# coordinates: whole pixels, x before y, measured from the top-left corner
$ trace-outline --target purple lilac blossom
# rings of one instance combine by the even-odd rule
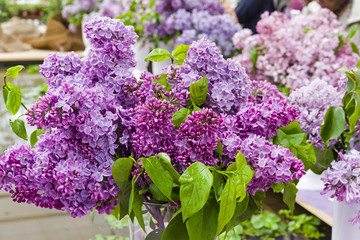
[[[331,167],[324,172],[324,177],[321,179],[325,182],[325,187],[321,194],[330,194],[331,198],[335,198],[339,201],[343,201],[349,204],[360,204],[360,189],[359,185],[360,169],[360,152],[354,149],[351,150],[345,153],[346,154],[339,153],[339,161],[331,161]],[[360,223],[360,212],[357,212],[355,217],[349,220],[352,224],[356,224]]]
[[[291,92],[288,99],[289,103],[295,106],[299,109],[300,113],[299,117],[297,119],[301,127],[304,132],[308,133],[309,137],[309,141],[312,141],[315,146],[321,149],[324,149],[324,143],[321,138],[320,133],[321,125],[327,111],[330,106],[339,106],[342,104],[342,100],[345,90],[339,91],[334,87],[330,85],[324,81],[319,79],[315,79],[311,84],[295,90]],[[332,147],[336,142],[336,140],[332,140],[327,147]]]
[[[249,78],[242,67],[231,59],[225,60],[214,43],[204,38],[193,43],[188,52],[185,62],[181,67],[176,78],[182,79],[176,87],[178,91],[187,91],[192,83],[206,76],[209,85],[207,101],[205,105],[212,108],[215,112],[220,113],[222,112],[230,114],[234,114],[239,111],[239,108],[246,103],[251,92],[251,83]]]
[[[318,13],[310,15],[299,15],[291,19],[287,18],[283,13],[275,12],[270,15],[267,13],[262,14],[262,18],[258,23],[257,28],[258,34],[249,36],[249,31],[243,32],[244,30],[237,34],[233,38],[235,46],[242,50],[242,53],[234,58],[246,69],[246,72],[253,78],[259,80],[267,80],[279,84],[283,84],[290,88],[294,89],[308,85],[316,79],[320,79],[335,87],[339,87],[339,80],[343,74],[337,71],[343,66],[347,66],[350,69],[354,67],[359,59],[359,56],[353,53],[349,42],[345,42],[343,46],[336,52],[334,50],[339,44],[338,33],[345,37],[347,34],[341,24],[337,19],[336,15],[326,9],[322,9]],[[256,64],[256,71],[255,73],[251,59],[251,49],[255,49],[264,45],[266,48],[258,52],[258,56]]]

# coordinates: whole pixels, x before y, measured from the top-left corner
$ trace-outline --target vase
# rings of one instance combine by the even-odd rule
[[[176,212],[177,208],[166,204],[152,203],[148,202],[144,202],[142,210],[145,226],[146,234],[143,230],[135,218],[134,223],[129,220],[129,224],[130,240],[137,240],[158,239],[154,236],[161,236],[165,228],[171,219],[174,213]]]
[[[145,59],[148,55],[152,48],[152,44],[145,40],[141,41],[136,42],[136,44],[132,46],[132,48],[135,54],[135,60],[137,64],[133,72],[134,76],[138,78],[142,72],[147,71],[148,69],[149,62],[145,62]]]
[[[154,75],[159,74],[160,74],[162,69],[166,66],[171,65],[171,60],[169,59],[161,62],[152,62],[152,72]],[[166,49],[167,50],[171,53],[174,49],[174,42],[175,41],[171,40],[169,42],[165,44],[164,42],[160,42],[158,46],[158,48]]]
[[[352,225],[349,221],[349,219],[354,218],[360,209],[360,205],[355,203],[351,204],[349,204],[345,202],[340,202],[336,200],[335,199],[334,204],[333,220],[332,233],[332,240],[344,240],[342,239],[351,240],[359,240],[360,238],[360,230],[358,225]]]
[[[310,170],[308,170],[305,175],[301,177],[298,184],[297,183],[297,188],[300,190],[306,190],[317,191],[321,191],[324,187],[324,182],[321,180],[322,176],[323,175],[318,175],[314,173]]]
[[[85,33],[84,32],[84,27],[85,23],[91,19],[85,19],[85,17],[84,17],[81,23],[82,34],[82,38],[85,48],[85,50],[83,52],[83,56],[87,56],[90,49],[91,48],[91,44],[88,38],[87,38]]]

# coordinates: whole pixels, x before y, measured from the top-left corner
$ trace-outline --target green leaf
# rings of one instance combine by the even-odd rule
[[[172,123],[174,124],[176,129],[178,129],[181,123],[184,123],[188,116],[189,114],[190,116],[191,112],[188,108],[183,108],[178,111],[176,111],[173,115],[172,119],[173,119]]]
[[[176,184],[180,184],[179,181],[180,175],[174,168],[171,162],[171,160],[169,156],[165,153],[160,153],[158,154],[159,160],[161,164],[164,168],[164,169],[168,171],[173,179],[173,180]]]
[[[133,211],[134,196],[135,194],[135,186],[136,180],[135,182],[136,176],[133,176],[133,178],[131,184],[131,190],[129,199],[128,212],[129,216]]]
[[[356,34],[357,30],[358,27],[356,26],[352,26],[349,30],[347,35],[345,39],[347,42],[351,40],[355,34]]]
[[[339,42],[338,46],[334,49],[335,54],[339,53],[338,52],[344,44],[344,40],[342,35],[340,34],[338,34],[338,38]]]
[[[351,134],[355,129],[355,127],[358,123],[358,122],[360,115],[360,95],[359,93],[355,91],[356,92],[351,92],[345,100],[345,107],[344,105],[346,115],[349,116],[348,122],[349,124],[349,130]]]
[[[132,206],[135,217],[136,217],[139,224],[145,233],[146,233],[146,231],[143,217],[142,208],[143,202],[141,198],[141,197],[137,191],[134,192],[133,202]]]
[[[12,90],[10,89],[14,88],[14,85],[12,83],[8,82],[7,81],[6,86],[4,84],[3,89],[3,95],[4,103],[6,104],[8,96],[9,91],[8,89]],[[7,89],[6,87],[7,85]]]
[[[283,200],[289,208],[291,212],[293,212],[295,208],[296,193],[298,192],[298,191],[295,184],[294,183],[290,183],[286,185],[284,189]]]
[[[146,62],[150,60],[150,61],[155,62],[161,62],[166,60],[170,58],[171,57],[169,51],[165,49],[157,48],[155,49],[153,49],[145,59]]]
[[[236,207],[236,184],[234,180],[235,179],[229,178],[225,185],[225,186],[220,197],[220,209],[218,218],[217,235],[221,233],[226,225],[232,218],[234,214]]]
[[[278,193],[280,193],[285,187],[285,185],[281,182],[277,183],[272,183],[272,186],[273,192]]]
[[[222,156],[223,152],[223,146],[220,140],[218,140],[217,145],[217,149],[215,150],[215,154],[216,153],[220,156]]]
[[[323,151],[316,147],[313,147],[317,158],[315,165],[312,166],[311,169],[314,173],[319,174],[323,173],[322,172],[330,167],[332,160],[333,162],[336,158],[332,149],[327,149]]]
[[[247,167],[247,162],[244,155],[239,151],[238,152],[235,159],[236,166],[238,171],[241,172],[242,172],[245,167],[246,165]]]
[[[312,144],[308,144],[306,145],[296,146],[295,148],[297,151],[296,157],[300,159],[301,159],[304,164],[305,168],[306,171],[312,167],[316,162],[316,156],[313,145]]]
[[[165,86],[164,92],[165,91],[170,92],[170,91],[172,87],[172,86],[168,84],[168,82],[167,78],[168,74],[160,74],[161,78],[160,79],[154,78],[154,83],[156,83],[156,82],[163,86]]]
[[[346,88],[347,92],[349,92],[355,88],[355,84],[353,80],[349,78],[348,79]]]
[[[176,213],[175,213],[171,220],[165,229],[165,230],[161,238],[161,240],[190,240],[185,223],[182,220],[182,212],[180,211]]]
[[[190,85],[190,96],[192,103],[196,105],[196,106],[200,106],[204,104],[207,96],[208,86],[208,82],[206,76],[204,76],[204,77],[195,82]]]
[[[222,192],[225,185],[225,181],[222,174],[221,174],[216,171],[214,171],[212,172],[213,176],[213,186],[215,194],[216,199],[218,199],[220,196]]]
[[[171,195],[173,186],[173,179],[170,173],[166,170],[164,168],[157,157],[153,156],[152,156],[148,158],[141,158],[141,161],[147,173],[152,181],[165,196],[172,201]]]
[[[12,78],[16,78],[21,70],[24,69],[24,66],[20,65],[16,65],[18,66],[10,67],[11,68],[7,69],[7,73],[6,71],[5,76],[11,77]]]
[[[130,197],[132,190],[132,185],[131,181],[128,181],[124,188],[119,192],[119,208],[120,214],[119,219],[121,219],[127,215],[128,215],[129,209]]]
[[[8,95],[6,101],[6,108],[14,115],[17,113],[21,105],[21,95],[20,88],[18,87],[13,87],[8,93]]]
[[[303,133],[301,129],[300,125],[295,119],[294,121],[287,125],[288,126],[282,127],[281,126],[281,130],[288,135],[300,133]]]
[[[330,139],[339,137],[342,133],[344,131],[346,122],[345,119],[345,114],[344,110],[340,107],[337,107],[331,106],[328,110],[325,115],[323,125],[322,123],[321,128],[320,135],[323,140],[325,144],[326,148]]]
[[[112,167],[112,175],[114,179],[116,184],[119,188],[120,190],[124,189],[129,180],[130,175],[133,165],[133,158],[131,157],[127,158],[120,158],[115,161]]]
[[[148,234],[145,239],[146,240],[161,240],[161,238],[165,229],[159,228],[157,229],[156,229]],[[110,238],[109,240],[111,240]],[[120,238],[119,240],[121,240]]]
[[[352,49],[352,50],[355,54],[360,55],[358,47],[354,42],[351,42],[350,45]]]
[[[253,196],[249,195],[248,198],[248,203],[246,208],[244,212],[239,216],[238,217],[237,221],[239,221],[241,222],[246,220],[250,218],[254,213],[260,209]],[[246,198],[242,201],[244,202],[246,199]],[[239,204],[238,202],[237,204]]]
[[[255,74],[257,70],[256,65],[258,57],[258,51],[255,49],[251,48],[250,52],[252,64],[253,66],[253,70],[254,74]]]
[[[349,67],[344,66],[337,70],[338,71],[343,73],[347,73],[351,71],[347,68]]]
[[[186,45],[180,44],[172,53],[173,56],[176,64],[178,65],[182,65],[186,58],[188,50],[189,50],[190,46],[191,45]]]
[[[211,173],[209,169],[203,164],[199,162],[195,162],[187,168],[181,176],[179,180],[181,184],[180,189],[180,198],[182,206],[182,213],[184,221],[200,210],[206,203],[208,199],[213,182],[213,178]]]
[[[27,134],[24,122],[22,120],[18,119],[17,119],[14,121],[9,120],[10,124],[11,127],[14,133],[19,137],[25,140],[27,140]]]
[[[153,182],[151,185],[150,183],[149,189],[154,198],[157,200],[165,202],[169,202],[169,200],[158,188]]]
[[[30,137],[30,144],[33,149],[35,145],[38,140],[38,136],[39,136],[45,133],[45,129],[43,128],[41,129],[37,129],[34,131],[32,133]]]
[[[216,236],[217,221],[218,217],[219,209],[219,205],[213,196],[214,195],[210,195],[209,199],[203,208],[192,216],[189,219],[186,223],[186,225],[190,239],[203,240],[214,240]]]

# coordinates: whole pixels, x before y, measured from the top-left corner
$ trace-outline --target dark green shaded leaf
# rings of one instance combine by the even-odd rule
[[[138,191],[135,191],[134,193],[133,202],[132,206],[135,217],[136,217],[139,224],[145,233],[146,231],[143,217],[142,208],[143,202],[140,195]]]
[[[179,180],[181,184],[180,189],[180,198],[182,206],[182,212],[184,221],[203,208],[207,201],[210,193],[211,187],[213,183],[213,178],[211,173],[209,169],[203,164],[199,162],[195,162],[187,168],[181,176]]]
[[[180,184],[179,181],[180,175],[174,168],[171,162],[171,160],[169,156],[165,153],[159,153],[158,155],[160,163],[161,163],[165,170],[167,170],[170,174],[173,179],[173,180],[176,184]]]
[[[156,229],[148,234],[145,239],[146,240],[161,240],[161,238],[165,229],[159,228],[157,229]]]
[[[309,144],[305,145],[297,146],[295,147],[296,151],[296,157],[300,159],[304,163],[305,169],[306,170],[310,169],[316,162],[316,157],[313,145],[312,144]]]
[[[189,219],[186,223],[187,228],[190,239],[203,240],[214,240],[216,236],[217,221],[219,210],[219,205],[215,199],[211,194],[209,199],[203,208],[192,216]]]
[[[214,171],[212,172],[213,176],[213,186],[216,198],[217,199],[219,198],[222,192],[225,185],[225,181],[223,175],[217,172],[218,171]]]
[[[163,233],[161,240],[190,240],[189,235],[188,235],[186,226],[182,219],[183,219],[181,210],[180,212],[175,213],[168,225]]]
[[[12,78],[16,78],[21,70],[24,69],[24,66],[20,65],[19,65],[12,67],[8,68],[6,74],[5,72],[5,76],[11,77]]]
[[[157,200],[165,202],[169,202],[170,201],[158,188],[153,182],[151,185],[150,183],[149,189],[154,198]]]
[[[195,82],[190,85],[190,96],[192,103],[196,105],[196,106],[200,106],[204,104],[207,96],[208,86],[208,82],[206,76],[204,76],[204,77]]]
[[[176,128],[179,128],[180,124],[183,123],[184,123],[188,116],[189,114],[190,116],[191,112],[188,108],[183,108],[178,111],[174,113],[172,119],[173,119],[172,123],[174,124]]]
[[[155,49],[153,49],[145,59],[146,63],[149,60],[153,62],[161,62],[166,60],[170,58],[171,57],[169,51],[165,49],[157,48]]]
[[[314,147],[314,149],[316,156],[317,159],[315,165],[312,166],[311,169],[314,173],[319,174],[320,174],[329,167],[330,167],[332,160],[333,162],[336,158],[332,149],[327,149],[323,151],[316,147]]]
[[[330,139],[339,137],[342,133],[344,131],[346,122],[345,119],[345,114],[344,110],[340,107],[335,107],[331,106],[328,110],[325,115],[323,124],[321,126],[320,136],[321,136],[325,144],[325,148],[327,146]]]
[[[217,149],[215,150],[215,154],[216,153],[221,156],[222,156],[223,152],[223,146],[220,140],[218,140],[217,145]]]
[[[9,120],[10,124],[11,127],[14,133],[19,137],[25,140],[27,140],[27,134],[24,122],[22,120],[18,119],[17,119],[14,121]]]
[[[295,184],[294,183],[290,183],[285,186],[283,196],[283,200],[289,208],[291,212],[293,212],[295,207],[296,194],[298,191]]]
[[[34,131],[32,133],[30,137],[30,144],[33,149],[35,145],[38,140],[38,136],[39,136],[45,133],[45,129],[43,128],[41,129],[37,129]]]

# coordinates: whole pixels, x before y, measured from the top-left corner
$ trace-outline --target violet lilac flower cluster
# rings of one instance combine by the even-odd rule
[[[41,135],[33,150],[29,145],[9,147],[4,156],[0,156],[0,188],[10,192],[15,201],[32,203],[38,206],[57,209],[70,212],[73,217],[80,217],[96,208],[101,213],[108,213],[118,202],[117,197],[119,190],[112,176],[111,170],[116,158],[127,158],[131,155],[140,162],[131,171],[133,176],[139,174],[142,166],[141,158],[157,155],[162,152],[168,154],[174,167],[179,173],[183,173],[190,164],[200,162],[208,166],[219,166],[223,170],[235,161],[235,157],[239,150],[243,152],[249,164],[256,172],[247,189],[250,194],[269,189],[272,183],[289,183],[305,174],[303,163],[284,147],[275,145],[267,140],[276,134],[277,129],[287,125],[298,117],[298,111],[287,103],[286,96],[276,91],[276,87],[266,82],[251,82],[241,65],[230,59],[225,60],[214,43],[205,39],[195,41],[188,51],[186,59],[182,65],[172,65],[164,69],[167,85],[163,83],[164,75],[155,75],[145,72],[137,79],[131,74],[131,69],[135,67],[134,54],[131,48],[137,38],[133,28],[125,26],[119,21],[108,18],[95,18],[85,26],[85,32],[93,46],[87,57],[81,59],[75,54],[62,55],[54,54],[45,60],[40,72],[48,79],[49,89],[27,112],[29,124],[45,129],[45,134]],[[196,108],[188,104],[191,100],[189,86],[205,76],[208,83],[207,99],[203,105]],[[175,124],[173,117],[178,110],[186,111],[187,115],[184,120]],[[146,174],[136,182],[141,186],[151,182]],[[220,143],[223,147],[222,162],[216,150]]]
[[[360,170],[360,152],[354,149],[351,150],[345,153],[346,154],[339,153],[339,161],[332,161],[330,168],[324,172],[324,177],[321,179],[325,182],[325,187],[321,194],[330,194],[331,198],[335,198],[339,201],[343,201],[349,204],[360,204],[360,188],[359,184]],[[360,223],[360,212],[357,212],[355,217],[349,220],[352,224],[356,224]]]
[[[147,23],[145,25],[145,32],[151,36],[156,36],[162,39],[168,36],[176,36],[176,45],[182,44],[189,45],[194,41],[203,38],[214,41],[221,50],[225,56],[230,56],[234,54],[235,48],[231,39],[234,34],[242,29],[238,23],[235,23],[231,15],[224,13],[224,7],[220,0],[205,1],[201,0],[190,1],[186,0],[160,0],[155,2],[154,10],[159,14],[160,22],[156,19],[152,19]]]
[[[338,81],[341,77],[341,73],[336,71],[345,65],[350,69],[354,67],[359,59],[359,56],[353,53],[350,43],[344,40],[344,44],[340,48],[338,35],[347,36],[340,23],[332,12],[326,9],[322,9],[318,13],[310,15],[299,15],[291,19],[284,14],[279,12],[275,12],[270,15],[265,12],[257,25],[257,30],[259,34],[251,35],[251,32],[243,30],[233,36],[235,47],[242,50],[242,53],[234,58],[246,69],[246,72],[256,79],[261,80],[267,80],[277,84],[283,84],[288,87],[294,89],[308,85],[316,79],[322,80],[335,87],[338,87]],[[257,59],[255,66],[253,66],[253,57],[256,51]]]
[[[326,82],[319,79],[315,79],[310,85],[302,87],[291,92],[288,99],[289,103],[295,106],[297,106],[300,112],[300,116],[297,119],[301,127],[304,132],[308,133],[309,138],[308,139],[313,142],[314,146],[315,146],[323,150],[323,146],[324,144],[321,138],[320,133],[321,125],[327,111],[330,106],[340,106],[342,103],[342,99],[345,92],[345,88],[340,91]],[[328,147],[332,147],[336,143],[336,139],[330,141]]]

